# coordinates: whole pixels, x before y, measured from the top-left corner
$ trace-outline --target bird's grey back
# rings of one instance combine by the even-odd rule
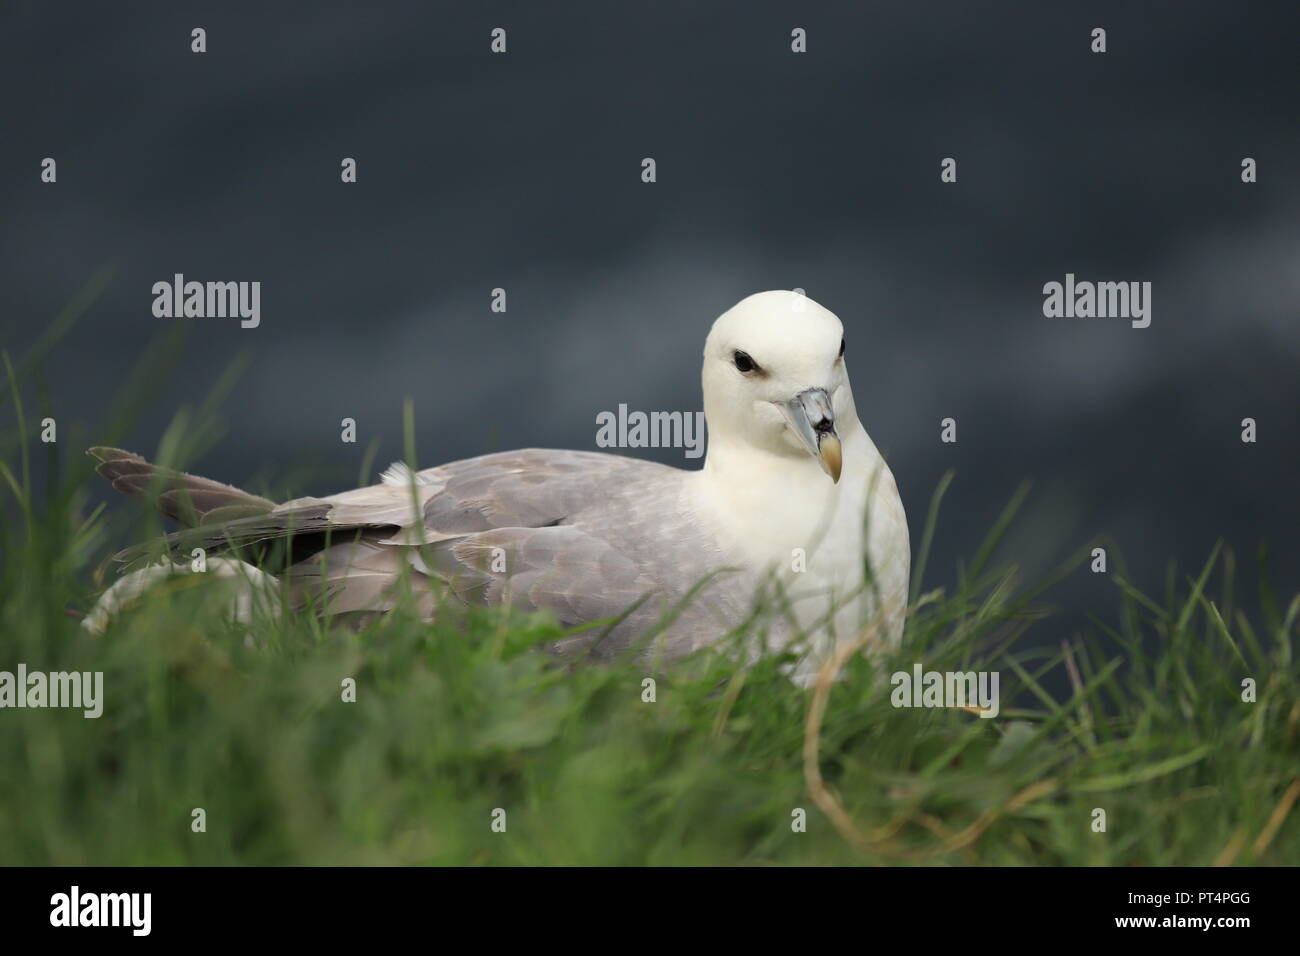
[[[469,604],[552,611],[566,628],[631,613],[612,629],[595,629],[559,642],[555,650],[566,654],[591,648],[595,656],[608,656],[626,650],[676,608],[672,624],[661,633],[665,655],[677,658],[717,639],[742,621],[756,582],[742,571],[727,570],[735,564],[694,511],[688,491],[689,472],[646,461],[602,453],[528,448],[458,461],[420,472],[417,480],[432,491],[422,510],[424,547],[409,557],[416,568],[448,583],[453,594]],[[378,532],[369,537],[399,547],[408,539]],[[702,581],[703,585],[684,607],[676,606]]]

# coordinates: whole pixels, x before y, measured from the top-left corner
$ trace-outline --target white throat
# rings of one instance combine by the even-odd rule
[[[860,423],[855,422],[841,434],[844,458],[841,481],[835,484],[811,455],[774,453],[739,440],[711,441],[703,471],[696,473],[696,493],[705,501],[705,511],[722,524],[725,540],[737,541],[743,553],[733,556],[755,571],[776,571],[789,586],[802,593],[831,588],[844,595],[861,587],[863,575],[864,527],[868,502],[868,479],[881,458]]]

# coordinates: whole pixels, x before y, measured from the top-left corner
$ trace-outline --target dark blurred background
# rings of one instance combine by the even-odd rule
[[[252,360],[222,412],[227,431],[194,469],[225,481],[300,495],[352,487],[369,444],[380,439],[377,468],[402,455],[401,401],[414,398],[421,465],[523,445],[592,448],[601,409],[699,409],[699,353],[711,319],[754,290],[799,287],[844,319],[859,412],[896,473],[917,539],[940,474],[956,468],[926,586],[950,582],[1022,478],[1036,479],[1029,513],[1007,552],[1034,570],[1099,533],[1114,535],[1141,583],[1158,591],[1168,563],[1198,567],[1221,536],[1246,559],[1267,538],[1278,590],[1292,594],[1300,580],[1296,475],[1300,397],[1300,213],[1297,37],[1300,6],[1275,3],[522,3],[77,5],[10,1],[3,16],[4,131],[0,181],[3,346],[20,357],[101,267],[112,269],[110,283],[41,369],[63,443],[76,427],[96,441],[109,396],[149,343],[180,322],[190,326],[185,353],[123,444],[150,455],[179,405],[200,401],[237,354]],[[1082,279],[1153,282],[1152,324],[1043,317],[1041,286],[1070,272]],[[241,330],[237,319],[155,319],[151,286],[180,272],[190,279],[261,281],[261,327]],[[1114,608],[1111,585],[1083,569],[1057,594],[1072,616]],[[940,159],[958,159],[958,183],[940,182]],[[43,157],[58,160],[58,184],[39,182]],[[358,443],[339,442],[341,418],[357,419]],[[943,417],[958,420],[958,444],[938,440]],[[359,182],[340,183],[342,158],[357,158]],[[507,29],[508,53],[489,52],[492,28]],[[658,183],[641,183],[641,158],[656,158]],[[1240,421],[1258,420],[1259,442],[1242,444]],[[690,467],[678,450],[633,452]],[[1109,52],[1092,54],[1090,31],[1105,27]],[[190,52],[193,27],[206,28],[208,53]],[[1240,163],[1255,157],[1260,181],[1243,185]],[[792,28],[807,30],[808,53],[791,53]],[[507,289],[508,312],[489,311],[493,288]]]

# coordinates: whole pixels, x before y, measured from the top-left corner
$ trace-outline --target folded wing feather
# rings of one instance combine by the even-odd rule
[[[155,493],[165,514],[190,526],[168,537],[169,545],[185,554],[191,548],[261,554],[266,545],[292,538],[293,547],[282,577],[299,603],[322,593],[330,613],[383,612],[398,601],[395,586],[407,569],[444,583],[452,596],[465,604],[551,611],[569,628],[632,612],[602,640],[602,648],[616,652],[655,622],[665,610],[663,601],[645,599],[681,590],[681,582],[665,583],[635,549],[642,512],[638,488],[663,487],[665,474],[685,474],[662,465],[598,453],[532,449],[482,456],[418,472],[393,466],[380,484],[324,497],[301,498],[277,505],[229,486],[153,466],[140,457],[114,449],[94,449],[100,470],[121,491],[138,496]],[[431,592],[416,594],[421,610],[431,616],[437,602]],[[588,645],[596,634],[565,642],[562,651]],[[127,549],[122,558],[138,557],[141,549]]]

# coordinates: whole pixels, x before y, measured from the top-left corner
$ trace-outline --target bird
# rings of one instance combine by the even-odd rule
[[[850,385],[843,324],[835,314],[797,290],[751,294],[716,318],[705,339],[701,378],[708,443],[702,467],[690,470],[605,452],[532,448],[493,453],[415,471],[402,461],[389,466],[377,484],[332,495],[275,502],[216,481],[160,467],[133,453],[101,446],[89,450],[98,471],[120,492],[150,501],[183,528],[167,537],[171,555],[189,555],[191,548],[261,563],[259,574],[274,573],[291,607],[316,606],[339,620],[363,626],[397,606],[405,578],[421,615],[432,620],[442,602],[552,613],[565,632],[545,647],[554,656],[605,659],[628,653],[667,662],[681,659],[751,626],[746,653],[751,659],[793,651],[792,679],[806,683],[834,650],[852,642],[897,646],[906,617],[910,552],[906,515],[894,476],[861,422]],[[125,561],[144,553],[139,546],[117,555]]]

